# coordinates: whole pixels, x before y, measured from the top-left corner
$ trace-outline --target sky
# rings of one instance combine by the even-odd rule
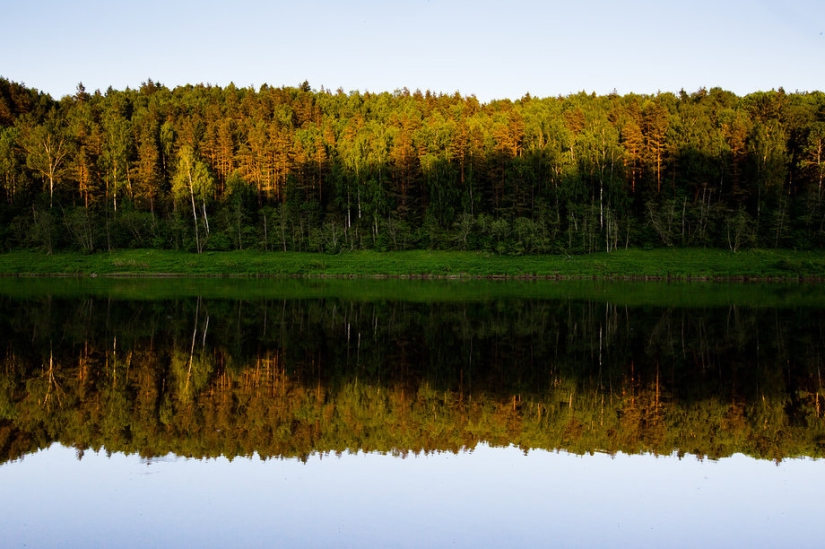
[[[19,461],[0,465],[0,488],[14,497],[0,497],[0,528],[7,547],[233,547],[548,547],[811,547],[821,546],[821,497],[825,476],[822,460],[756,460],[739,454],[717,461],[649,455],[578,455],[515,448],[493,448],[481,443],[470,453],[441,453],[406,457],[373,454],[311,455],[306,462],[243,457],[191,460],[169,456],[156,460],[88,450],[80,462],[74,449],[55,445]]]
[[[150,79],[170,87],[189,84],[296,86],[307,80],[313,89],[380,92],[404,89],[475,95],[479,100],[566,95],[582,91],[600,94],[652,93],[718,87],[742,94],[782,87],[788,92],[825,90],[825,3],[821,0],[772,1],[702,0],[686,2],[627,0],[506,0],[368,0],[283,2],[279,1],[145,0],[138,2],[87,0],[43,0],[36,2],[6,2],[0,11],[3,33],[0,45],[0,76],[60,97],[73,94],[81,81],[88,91],[133,88]]]

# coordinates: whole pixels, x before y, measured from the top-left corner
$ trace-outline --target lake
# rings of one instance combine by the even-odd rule
[[[821,372],[825,350],[825,289],[815,285],[689,283],[367,280],[99,279],[0,279],[0,488],[9,496],[0,507],[0,527],[8,547],[205,546],[579,546],[812,545],[818,541],[819,501],[825,482],[825,397]]]

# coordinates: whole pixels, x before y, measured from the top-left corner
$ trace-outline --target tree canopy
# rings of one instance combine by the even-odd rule
[[[0,245],[4,249],[27,247],[86,250],[139,247],[203,250],[247,249],[335,252],[357,249],[396,250],[414,248],[476,249],[502,253],[582,253],[628,247],[674,246],[821,248],[825,242],[825,208],[822,183],[825,172],[825,93],[787,93],[781,89],[740,96],[718,88],[681,94],[533,97],[480,103],[475,97],[404,90],[383,93],[314,91],[310,86],[245,88],[190,85],[171,89],[149,80],[138,89],[88,93],[80,83],[75,94],[58,100],[0,77],[0,181],[5,199],[0,207]]]

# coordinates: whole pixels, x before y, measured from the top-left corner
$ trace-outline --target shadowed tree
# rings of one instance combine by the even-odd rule
[[[748,149],[755,167],[755,181],[757,193],[756,212],[756,230],[759,234],[762,213],[766,200],[776,197],[778,201],[778,214],[781,218],[779,222],[781,233],[781,227],[784,223],[785,210],[787,206],[781,192],[786,181],[788,158],[786,147],[787,141],[784,130],[780,122],[774,119],[763,123],[756,123],[748,140]]]
[[[0,179],[2,179],[2,185],[5,191],[7,202],[11,203],[16,195],[20,190],[25,180],[21,175],[20,170],[22,166],[17,153],[17,143],[19,136],[19,132],[17,128],[11,127],[6,128],[0,127]]]

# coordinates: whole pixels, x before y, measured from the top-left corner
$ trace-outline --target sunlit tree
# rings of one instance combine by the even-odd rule
[[[196,251],[201,254],[210,233],[207,211],[207,201],[212,195],[214,191],[214,180],[204,162],[200,160],[190,146],[184,145],[179,149],[177,170],[173,179],[172,191],[176,199],[180,201],[188,201],[191,205],[195,237]],[[205,232],[201,239],[199,227],[198,203],[200,204],[201,218]]]

